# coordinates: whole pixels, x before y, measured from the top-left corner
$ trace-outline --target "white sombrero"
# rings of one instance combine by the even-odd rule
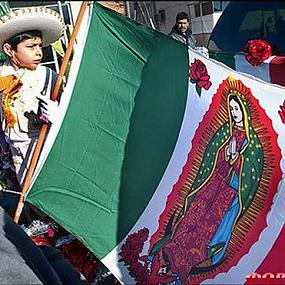
[[[11,12],[1,17],[0,18],[0,51],[3,51],[2,47],[5,42],[16,35],[26,31],[34,30],[38,30],[42,33],[43,41],[43,46],[47,46],[59,39],[63,34],[65,29],[65,25],[61,16],[55,11],[51,9],[44,7],[25,7]]]

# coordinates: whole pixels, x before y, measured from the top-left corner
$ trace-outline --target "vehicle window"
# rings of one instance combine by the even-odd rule
[[[240,27],[237,31],[235,39],[239,40],[246,40],[250,38],[258,38],[263,37],[263,25],[262,12],[260,11],[251,11],[253,12],[249,12],[241,23]]]
[[[255,2],[251,1],[245,2],[240,2],[231,2],[225,10],[213,30],[208,43],[208,48],[210,51],[227,52],[241,52],[249,39],[263,39],[268,40],[273,47],[279,50],[280,54],[285,55],[285,39],[284,35],[285,31],[285,2]]]
[[[283,9],[281,9],[277,11],[278,13],[277,12],[276,27],[276,32],[278,35],[283,33],[284,35],[285,29],[285,8]]]

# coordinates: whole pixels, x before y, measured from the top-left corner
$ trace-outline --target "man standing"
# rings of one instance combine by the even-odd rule
[[[191,47],[192,48],[194,48],[196,44],[196,41],[193,36],[192,33],[191,29],[189,27],[189,18],[186,12],[181,12],[177,14],[176,18],[176,22],[171,31],[169,34],[169,36],[176,40],[181,42]]]

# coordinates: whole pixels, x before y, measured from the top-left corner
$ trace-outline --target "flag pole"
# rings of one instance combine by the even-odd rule
[[[26,175],[22,190],[20,197],[15,214],[14,218],[14,222],[18,223],[21,214],[24,206],[24,198],[30,186],[33,174],[39,157],[44,140],[48,129],[49,124],[44,123],[40,131],[37,143],[31,159],[31,162]],[[51,97],[51,100],[56,101],[60,87],[68,64],[79,29],[84,15],[87,7],[91,3],[88,1],[82,1],[82,2],[76,21],[73,31],[71,35],[69,43],[62,63],[60,69]]]

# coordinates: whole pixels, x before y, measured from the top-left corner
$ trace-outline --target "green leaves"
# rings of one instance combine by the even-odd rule
[[[199,96],[200,98],[201,96],[202,88],[200,87],[199,86],[197,83],[195,87],[197,92]]]

